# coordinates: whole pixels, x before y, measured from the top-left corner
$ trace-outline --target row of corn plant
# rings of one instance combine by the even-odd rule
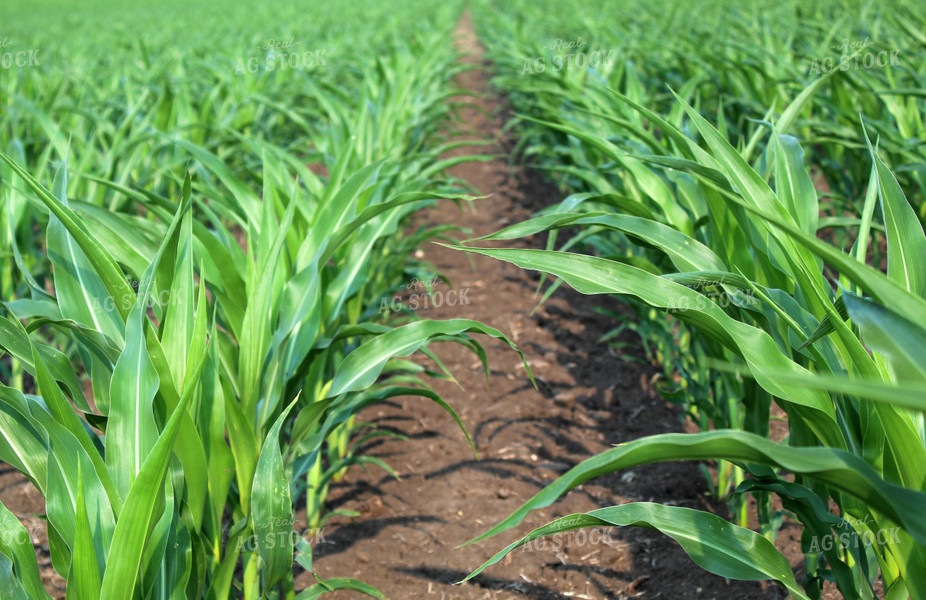
[[[708,240],[684,233],[661,219],[615,211],[606,194],[572,198],[543,215],[484,238],[506,239],[567,226],[581,226],[589,236],[600,230],[618,231],[664,254],[645,268],[621,259],[568,252],[465,248],[554,276],[583,293],[626,295],[661,311],[676,308],[675,316],[708,341],[709,357],[743,375],[741,388],[725,388],[717,401],[739,402],[746,417],[767,424],[769,403],[774,401],[788,416],[789,436],[783,444],[767,440],[767,433],[746,426],[692,434],[669,434],[636,440],[587,460],[558,479],[485,535],[495,534],[519,523],[530,510],[550,504],[562,494],[594,476],[640,464],[670,460],[718,459],[733,462],[749,475],[733,493],[776,494],[786,510],[804,524],[803,545],[809,567],[801,589],[787,563],[768,538],[708,513],[675,507],[633,503],[557,521],[535,531],[497,555],[490,563],[534,537],[583,526],[611,524],[655,527],[677,539],[699,565],[728,578],[776,580],[798,598],[819,598],[823,580],[834,581],[845,598],[873,598],[873,581],[880,575],[888,597],[924,597],[924,520],[926,439],[923,426],[926,331],[919,325],[926,313],[923,229],[889,169],[872,148],[872,179],[863,210],[870,220],[879,204],[888,240],[887,275],[863,262],[868,235],[861,231],[858,245],[848,253],[819,240],[805,206],[814,204],[815,194],[796,139],[776,131],[767,149],[769,182],[689,105],[684,105],[692,124],[706,141],[703,147],[651,112],[646,115],[677,143],[678,155],[646,158],[658,174],[669,168],[689,174],[708,212]],[[723,231],[744,237],[746,253],[724,239]],[[842,535],[851,534],[856,543],[821,545],[821,541]],[[614,161],[627,155],[614,147],[607,149]],[[824,263],[837,273],[835,283],[827,278]],[[577,138],[591,142],[593,135],[575,132]],[[830,501],[839,507],[838,516],[829,512]],[[608,141],[598,138],[594,143],[605,149]],[[573,210],[580,200],[588,210]]]
[[[766,131],[761,119],[787,107],[787,89],[796,96],[806,86],[812,88],[793,117],[792,131],[803,136],[815,183],[830,188],[821,199],[820,233],[841,244],[851,244],[860,220],[849,199],[859,198],[868,176],[864,150],[843,157],[846,148],[866,149],[857,120],[859,111],[886,117],[880,120],[865,119],[866,127],[882,136],[879,146],[909,189],[913,189],[924,164],[916,155],[920,94],[916,94],[922,64],[920,39],[909,30],[908,7],[900,1],[889,8],[860,5],[843,18],[834,3],[781,3],[771,12],[741,8],[726,13],[713,5],[674,3],[669,18],[660,4],[608,6],[599,13],[584,11],[521,10],[522,21],[500,20],[490,11],[479,13],[500,87],[509,92],[521,118],[517,122],[525,152],[535,165],[548,170],[570,191],[619,193],[635,197],[646,191],[683,231],[689,231],[702,215],[684,196],[689,215],[669,201],[657,181],[644,182],[638,189],[625,190],[622,183],[609,180],[616,166],[591,145],[575,144],[575,137],[532,120],[553,121],[581,131],[599,131],[613,143],[637,153],[667,153],[670,140],[647,130],[645,117],[628,105],[614,102],[607,86],[620,90],[633,101],[656,111],[677,127],[687,127],[681,106],[672,104],[667,82],[702,112],[719,115],[718,128],[750,157]],[[741,394],[738,378],[711,371],[697,358],[710,353],[703,341],[672,319],[659,319],[650,307],[627,301],[645,319],[646,325],[622,324],[639,330],[652,356],[667,365],[662,390],[666,398],[682,402],[701,427],[747,427],[763,433],[769,424],[724,397]],[[819,80],[809,67],[815,58],[834,53],[832,43],[856,38],[881,40],[881,45],[845,48],[869,53],[893,46],[906,62],[880,69],[837,69]],[[737,468],[723,465],[713,486],[717,496],[731,502],[741,524],[747,521],[746,503],[731,493],[743,475]],[[631,258],[619,235],[594,239],[595,250],[605,256],[623,256],[625,260],[646,261],[637,251]],[[598,65],[557,64],[556,56],[596,53],[603,57]],[[893,97],[909,108],[909,126],[900,126],[883,103]],[[640,25],[633,36],[617,36],[594,23],[610,21]],[[883,232],[875,223],[875,240],[868,248],[874,264],[883,264]],[[651,43],[676,21],[691,24],[665,44]],[[758,40],[752,44],[726,45],[708,36],[727,31],[728,36]],[[671,171],[669,185],[683,185]],[[840,169],[828,169],[838,155]],[[900,94],[880,93],[901,87]],[[699,17],[686,19],[696,9]]]
[[[398,395],[419,395],[452,410],[426,386],[415,386],[418,368],[400,359],[432,341],[458,341],[483,354],[470,331],[500,337],[500,333],[468,320],[418,321],[396,329],[372,323],[344,323],[329,330],[321,279],[329,275],[315,265],[326,262],[343,239],[374,220],[363,214],[332,230],[305,270],[287,273],[283,242],[292,229],[295,196],[281,221],[265,209],[261,232],[251,231],[242,298],[247,301],[236,325],[224,311],[224,293],[195,247],[214,232],[196,232],[189,180],[182,199],[135,291],[121,272],[119,262],[102,247],[63,194],[64,170],[50,193],[16,165],[17,172],[55,216],[48,226],[48,251],[55,266],[51,282],[56,293],[8,302],[0,346],[34,378],[40,396],[3,385],[3,459],[22,471],[46,498],[49,540],[54,568],[69,580],[68,597],[281,597],[292,594],[294,500],[304,493],[309,504],[320,507],[322,490],[312,487],[311,471],[331,433],[364,406]],[[11,561],[4,585],[17,597],[38,597],[34,552],[14,515],[4,512],[4,553]],[[37,335],[47,328],[65,331],[76,345],[77,369],[63,351]],[[301,563],[310,564],[311,549],[303,545]],[[305,598],[332,587],[321,581]],[[92,394],[87,394],[79,381],[89,375]],[[212,247],[214,258],[232,261]],[[241,558],[241,581],[233,580]]]
[[[78,68],[50,61],[47,73],[19,74],[20,85],[4,96],[2,190],[5,238],[16,266],[5,271],[0,348],[6,356],[0,408],[0,458],[19,469],[44,496],[53,568],[68,580],[67,598],[313,598],[341,587],[380,597],[375,589],[349,579],[322,580],[297,594],[293,584],[294,561],[311,571],[311,545],[293,531],[295,505],[304,497],[309,532],[321,526],[327,485],[353,463],[388,464],[352,452],[355,414],[373,403],[404,394],[436,402],[460,420],[421,376],[450,376],[427,346],[437,342],[463,343],[486,363],[475,333],[504,339],[500,332],[470,320],[418,321],[395,327],[377,322],[380,299],[420,267],[406,258],[421,241],[441,235],[443,228],[402,234],[408,216],[440,197],[462,199],[442,171],[460,159],[439,160],[449,145],[443,138],[455,56],[446,42],[456,15],[453,6],[410,1],[387,18],[396,24],[426,21],[426,27],[383,36],[369,19],[344,28],[335,17],[318,12],[326,39],[345,42],[364,34],[373,42],[361,57],[343,58],[342,68],[319,78],[305,72],[244,74],[234,72],[234,57],[271,31],[311,17],[292,9],[277,15],[253,5],[239,8],[188,55],[169,48],[169,34],[157,29],[179,16],[205,15],[217,6],[168,3],[157,12],[113,11],[111,41],[119,39],[120,23],[146,15],[155,34],[110,57],[90,52],[100,41],[84,37],[55,55]],[[0,586],[10,598],[45,598],[33,549],[14,514],[3,508]],[[403,358],[418,350],[436,360],[437,373]],[[104,92],[78,91],[82,79],[103,81]],[[102,80],[101,73],[124,60],[122,77]],[[82,10],[114,9],[102,2]],[[51,190],[40,182],[54,172]],[[42,243],[28,234],[44,230]],[[58,34],[73,25],[61,19]],[[57,89],[50,97],[33,91]]]
[[[697,89],[692,103],[715,120],[730,139],[745,146],[762,125],[758,122],[768,110],[780,111],[803,90],[826,73],[831,75],[799,117],[794,132],[802,136],[815,176],[826,180],[834,217],[843,217],[842,206],[867,186],[868,170],[864,158],[865,143],[857,127],[860,111],[869,130],[880,136],[881,148],[922,219],[926,219],[924,204],[924,100],[922,89],[926,75],[923,13],[916,3],[903,0],[876,3],[865,0],[782,1],[770,7],[715,0],[708,2],[607,2],[589,7],[580,2],[516,2],[505,10],[486,0],[475,14],[477,26],[499,75],[495,82],[510,94],[513,106],[522,114],[542,118],[543,113],[582,106],[607,114],[612,100],[591,82],[602,82],[663,115],[679,111],[666,85],[684,95],[688,88]],[[615,125],[599,115],[585,115],[580,120],[606,133]],[[543,158],[547,149],[531,148]],[[504,16],[513,11],[517,19]]]
[[[342,19],[349,3],[332,4],[327,11],[293,3],[282,8],[254,2],[198,3],[169,2],[127,9],[117,2],[100,0],[71,7],[58,18],[48,18],[62,3],[46,0],[38,5],[4,6],[2,35],[9,49],[38,49],[39,65],[0,70],[0,144],[41,181],[51,178],[61,157],[70,152],[73,176],[69,179],[68,195],[112,212],[144,214],[137,204],[105,182],[140,187],[165,197],[179,195],[181,179],[177,177],[191,157],[187,143],[212,152],[238,179],[249,179],[260,166],[260,155],[239,138],[267,142],[321,174],[331,171],[343,145],[351,142],[353,122],[345,117],[367,106],[378,124],[362,133],[364,154],[355,160],[370,162],[371,152],[398,157],[404,150],[410,155],[432,129],[396,131],[416,111],[442,112],[441,104],[422,101],[422,89],[396,89],[407,82],[394,76],[399,61],[420,60],[428,40],[405,26],[421,7],[433,12],[434,6],[410,0],[397,9],[365,5],[365,19]],[[4,213],[1,230],[17,235],[24,264],[41,270],[49,266],[40,248],[33,246],[28,224],[44,216],[32,213],[29,203],[11,203],[13,220]],[[408,93],[408,102],[385,108],[377,95]],[[190,20],[203,24],[195,36],[182,35],[182,24]],[[73,21],[97,34],[75,36]],[[24,281],[13,282],[5,265],[4,279],[24,291]],[[140,25],[146,28],[143,40],[129,32]],[[356,39],[365,40],[361,54],[352,49]],[[424,60],[446,62],[444,53]],[[299,60],[296,69],[288,65],[292,54]],[[222,19],[211,18],[217,10],[226,14]],[[454,7],[439,9],[450,15]]]
[[[703,80],[695,78],[666,91],[674,103],[664,106],[642,81],[633,50],[609,71],[588,68],[524,74],[525,59],[544,55],[539,40],[580,36],[582,24],[592,39],[607,36],[601,27],[542,12],[531,13],[569,28],[536,30],[538,19],[526,18],[513,28],[487,16],[482,20],[501,85],[523,113],[517,123],[527,154],[555,174],[572,196],[534,218],[485,239],[504,239],[567,227],[580,229],[558,252],[468,249],[547,273],[585,293],[618,294],[639,308],[638,315],[659,323],[669,311],[693,357],[680,363],[691,370],[670,396],[687,402],[708,433],[646,437],[588,460],[549,486],[481,539],[517,525],[531,509],[550,504],[570,488],[600,474],[648,462],[681,459],[722,459],[718,492],[733,503],[735,524],[706,513],[647,504],[631,504],[562,519],[528,535],[494,557],[489,564],[533,537],[577,527],[607,524],[655,527],[674,537],[701,566],[726,577],[777,580],[796,597],[820,597],[823,580],[834,581],[845,597],[871,598],[879,573],[888,597],[923,597],[922,493],[924,332],[917,324],[924,304],[922,258],[926,250],[922,226],[881,155],[905,165],[906,158],[885,151],[884,132],[866,119],[854,126],[863,145],[850,160],[867,163],[867,185],[845,205],[852,212],[837,223],[853,234],[854,244],[847,253],[816,238],[834,220],[822,215],[811,154],[801,146],[817,142],[815,124],[805,118],[827,104],[840,73],[817,79],[778,110],[764,108],[761,97],[721,88],[717,99],[727,104],[742,97],[757,98],[758,110],[738,109],[756,123],[744,131],[721,112],[717,129],[708,124]],[[770,493],[805,526],[806,577],[800,586],[773,544],[777,519],[771,512]],[[780,445],[767,440],[772,401],[787,413],[790,436]],[[886,274],[864,265],[879,234],[887,241]],[[744,528],[747,493],[757,498],[762,536]],[[825,545],[842,534],[879,543]],[[877,153],[865,137],[873,128],[880,134]],[[906,102],[915,107],[917,93],[909,90]],[[625,11],[647,13],[648,7],[633,5]],[[831,499],[840,509],[835,516],[828,509]]]

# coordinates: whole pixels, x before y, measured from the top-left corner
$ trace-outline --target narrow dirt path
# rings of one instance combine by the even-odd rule
[[[554,478],[581,460],[613,445],[653,433],[682,430],[678,409],[665,403],[650,386],[655,370],[639,362],[621,361],[596,340],[616,322],[595,312],[596,307],[619,311],[619,305],[604,297],[588,298],[563,288],[532,317],[538,275],[495,261],[429,245],[422,252],[467,298],[468,304],[418,310],[422,318],[475,318],[508,334],[524,352],[540,387],[533,389],[516,354],[501,344],[485,342],[492,374],[488,387],[476,357],[456,345],[439,346],[436,353],[465,389],[440,381],[435,388],[458,412],[477,443],[480,459],[476,461],[452,419],[436,406],[416,398],[370,408],[360,418],[410,438],[405,441],[382,440],[367,446],[365,452],[383,458],[404,478],[398,482],[382,472],[355,469],[331,491],[328,508],[358,511],[360,517],[332,519],[324,531],[325,542],[315,546],[315,565],[322,577],[354,577],[375,586],[391,599],[562,599],[571,598],[764,599],[778,596],[773,588],[759,583],[728,582],[699,570],[675,544],[655,531],[637,529],[572,532],[533,551],[518,550],[468,584],[452,585],[521,533],[556,517],[629,501],[659,501],[697,508],[707,508],[705,480],[694,464],[664,464],[606,477],[571,492],[564,500],[532,515],[514,532],[464,548],[455,547],[499,521]],[[448,202],[426,212],[421,221],[433,225],[451,223],[472,231],[467,237],[483,235],[528,217],[537,208],[559,200],[559,193],[525,170],[510,174],[506,157],[510,142],[502,137],[504,105],[488,92],[488,74],[482,67],[482,51],[466,14],[457,31],[459,49],[469,54],[465,60],[481,67],[462,74],[459,84],[474,95],[456,98],[474,104],[459,115],[464,126],[478,134],[460,139],[491,139],[494,145],[460,151],[503,155],[487,162],[469,162],[451,171],[489,197],[463,212]],[[497,245],[541,248],[539,239]],[[340,591],[333,598],[360,597]]]

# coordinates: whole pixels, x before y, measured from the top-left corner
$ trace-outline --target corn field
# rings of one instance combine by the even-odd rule
[[[657,374],[657,393],[689,428],[627,440],[568,467],[501,519],[463,522],[483,561],[473,565],[440,551],[458,573],[445,595],[458,599],[489,575],[504,577],[514,549],[582,528],[650,529],[672,538],[698,569],[728,580],[767,581],[773,598],[926,600],[926,10],[917,0],[784,0],[769,6],[722,0],[437,2],[432,0],[294,2],[6,0],[0,10],[0,457],[42,499],[43,543],[37,544],[0,489],[0,600],[307,599],[387,596],[372,582],[348,574],[325,577],[315,564],[311,539],[331,523],[362,519],[329,501],[360,469],[400,477],[388,455],[366,451],[379,438],[406,445],[408,436],[365,420],[372,410],[406,398],[440,407],[454,442],[478,459],[479,435],[460,410],[468,402],[438,347],[461,351],[490,384],[514,361],[525,388],[543,386],[544,368],[514,334],[485,323],[485,310],[461,301],[450,319],[382,308],[412,281],[429,281],[423,297],[438,307],[435,286],[455,283],[421,248],[540,274],[525,300],[539,308],[559,293],[602,297],[611,330],[583,332],[616,362],[624,361],[628,338]],[[501,97],[509,166],[538,172],[557,196],[525,218],[510,219],[475,237],[464,218],[434,223],[425,216],[447,203],[466,216],[498,200],[454,173],[495,158],[478,150],[494,140],[459,114],[490,93]],[[712,510],[654,501],[621,502],[558,517],[548,508],[598,477],[668,461],[697,461]],[[798,525],[797,563],[777,545],[786,522]],[[478,59],[454,41],[471,18]],[[467,89],[461,82],[478,70],[490,80],[486,90]],[[431,582],[401,597],[429,598]],[[64,592],[48,585],[52,573],[67,584]],[[546,597],[512,587],[516,598]],[[292,535],[297,518],[310,536]]]

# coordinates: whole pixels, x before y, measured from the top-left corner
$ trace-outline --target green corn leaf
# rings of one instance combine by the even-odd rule
[[[809,600],[795,580],[788,561],[768,539],[748,529],[734,525],[713,514],[688,508],[640,502],[604,508],[581,514],[575,514],[563,517],[535,530],[502,550],[462,581],[474,577],[487,567],[499,561],[513,550],[539,537],[586,527],[619,526],[643,527],[657,530],[677,541],[691,558],[703,569],[726,578],[744,580],[773,580],[786,587],[796,599]]]
[[[245,416],[239,404],[230,394],[225,394],[225,405],[226,423],[231,450],[234,458],[235,472],[238,485],[241,492],[241,505],[243,510],[250,511],[250,504],[251,488],[260,450],[260,442],[257,438],[252,423]]]
[[[26,475],[36,486],[40,492],[45,493],[47,478],[47,441],[40,432],[41,428],[34,425],[28,406],[28,401],[19,390],[0,384],[0,447],[0,459],[10,464]]]
[[[36,377],[33,351],[37,352],[42,358],[45,366],[55,380],[61,383],[71,399],[85,412],[91,412],[85,398],[79,381],[67,356],[52,347],[39,343],[33,343],[20,323],[15,319],[0,317],[0,346],[13,357],[22,364],[29,373]]]
[[[806,234],[798,229],[791,223],[766,213],[731,196],[730,200],[759,215],[771,224],[791,235],[792,239],[805,246],[858,286],[868,295],[883,305],[889,305],[896,311],[906,316],[915,322],[926,322],[926,301],[921,297],[912,293],[906,288],[885,275],[813,236]]]
[[[54,283],[57,300],[62,316],[76,321],[108,336],[121,345],[123,339],[123,324],[118,315],[113,309],[113,301],[120,301],[111,299],[103,282],[98,276],[83,251],[61,221],[52,212],[46,233],[47,252],[54,269]],[[57,171],[53,185],[53,191],[63,208],[69,207],[66,195],[67,180],[66,159]]]
[[[819,211],[817,194],[809,174],[804,165],[804,151],[794,136],[778,133],[773,135],[771,147],[773,150],[776,193],[798,225],[808,235],[815,235],[818,228]]]
[[[501,340],[518,353],[533,382],[533,377],[523,355],[511,341],[499,331],[474,321],[463,319],[453,319],[445,321],[420,321],[403,326],[382,334],[366,342],[348,355],[339,365],[331,387],[326,397],[335,397],[348,392],[362,390],[372,385],[390,359],[399,356],[408,356],[436,337],[455,336],[470,333],[480,333]]]
[[[922,518],[926,509],[926,493],[914,491],[885,481],[879,477],[872,467],[853,454],[832,448],[783,446],[758,435],[736,430],[717,430],[695,434],[664,434],[651,436],[623,444],[584,461],[554,481],[493,528],[471,540],[467,544],[485,539],[518,525],[530,511],[550,505],[567,491],[594,477],[639,465],[676,460],[723,460],[758,463],[779,468],[814,479],[857,498],[891,521],[902,526],[919,543],[926,541],[926,519]]]
[[[9,585],[7,580],[14,572],[16,578],[24,593],[28,591],[28,596],[23,597],[34,599],[51,600],[49,594],[44,590],[41,579],[33,545],[28,532],[19,520],[0,502],[0,554],[11,560],[11,573],[0,578],[0,587]],[[7,598],[12,596],[2,595]]]
[[[184,389],[180,402],[170,417],[132,485],[116,526],[102,584],[101,598],[131,598],[134,592],[139,573],[139,565],[146,542],[158,499],[161,495],[171,453],[180,427],[181,415],[187,411],[198,386],[197,382],[205,361],[205,351],[193,370],[193,383]]]
[[[600,213],[557,213],[530,219],[478,239],[483,240],[511,239],[529,236],[542,231],[570,226],[600,226],[620,231],[645,241],[664,251],[679,271],[727,271],[724,263],[706,246],[691,237],[660,223],[638,217]]]
[[[134,291],[115,262],[90,235],[75,213],[56,198],[8,155],[0,150],[0,159],[7,163],[18,176],[22,178],[54,215],[59,219],[93,266],[104,285],[109,298],[116,299],[127,297],[134,297]],[[130,308],[117,301],[115,307],[123,321],[127,318]]]
[[[4,599],[15,600],[33,600],[27,593],[20,581],[14,573],[12,560],[6,554],[0,553],[0,593]]]
[[[820,322],[818,326],[810,336],[797,348],[800,350],[810,345],[833,332],[835,328],[832,322],[829,313]],[[849,314],[845,304],[845,300],[842,295],[834,302],[833,307],[843,321],[849,318]]]
[[[107,465],[121,496],[125,498],[155,443],[158,437],[158,431],[154,420],[153,401],[159,387],[159,378],[146,349],[143,320],[147,317],[140,306],[135,308],[129,316],[126,326],[126,343],[125,348],[114,368],[111,387],[111,401],[107,431]]]
[[[252,516],[259,554],[266,565],[264,577],[264,589],[270,589],[290,573],[292,568],[294,549],[294,542],[292,534],[293,508],[290,490],[290,483],[280,450],[279,434],[291,411],[299,401],[298,396],[277,418],[264,440],[256,467],[252,493]]]
[[[888,276],[912,293],[926,299],[926,235],[916,214],[906,198],[895,177],[871,145],[866,133],[869,150],[877,170],[877,182],[886,232],[888,249]]]
[[[676,314],[680,319],[691,323],[704,333],[737,352],[746,360],[754,377],[770,394],[788,401],[788,410],[794,410],[803,415],[816,434],[830,445],[840,448],[845,442],[837,428],[830,398],[827,394],[811,393],[797,386],[783,385],[763,374],[769,370],[801,372],[805,370],[783,355],[773,340],[766,332],[730,317],[722,308],[711,302],[695,291],[634,267],[605,259],[575,254],[537,250],[456,248],[508,261],[523,268],[539,270],[560,277],[579,292],[587,294],[613,293],[630,295],[641,299],[651,306],[667,309],[683,305],[691,308]]]
[[[775,493],[781,500],[783,508],[795,514],[804,527],[802,538],[812,540],[810,547],[805,547],[807,551],[814,547],[813,541],[817,542],[816,547],[823,546],[823,552],[826,558],[845,600],[858,600],[862,598],[857,588],[850,568],[841,558],[838,544],[821,543],[821,540],[838,539],[840,535],[848,533],[848,522],[832,514],[824,504],[818,495],[805,486],[777,478],[773,479],[747,479],[737,487],[736,493],[745,493],[755,491],[767,491]],[[860,553],[864,553],[864,545],[860,550],[848,542],[841,545],[850,552],[857,563],[861,561]]]
[[[101,583],[100,572],[100,566],[97,554],[97,546],[94,542],[92,528],[86,505],[80,468],[78,463],[78,486],[76,506],[76,524],[75,541],[68,581],[67,600],[99,600]]]
[[[84,451],[79,454],[92,462],[94,471],[105,491],[113,511],[118,514],[122,497],[106,468],[103,458],[98,451],[97,444],[91,436],[93,435],[76,414],[61,391],[39,354],[33,345],[33,360],[36,370],[36,378],[44,403],[48,410],[39,409],[42,416],[48,415],[71,436]],[[50,425],[43,424],[47,434],[51,435]],[[29,407],[34,418],[36,414],[36,407]],[[76,448],[69,451],[76,456]],[[72,478],[75,472],[69,471]],[[76,487],[72,491],[76,493]]]
[[[569,126],[546,121],[540,121],[530,117],[520,116],[526,120],[535,122],[575,137],[594,147],[629,171],[644,191],[645,196],[657,204],[669,223],[682,232],[689,234],[693,231],[690,217],[681,206],[675,203],[665,183],[651,171],[645,168],[642,162],[625,153],[616,146],[605,139]]]
[[[870,231],[873,226],[872,219],[877,201],[878,195],[878,174],[877,165],[873,164],[871,170],[868,187],[861,213],[862,217],[859,227],[858,236],[851,253],[860,262],[865,262],[870,240]]]
[[[176,262],[171,267],[173,271],[171,286],[161,291],[160,296],[166,295],[166,308],[163,297],[156,298],[156,302],[164,311],[165,315],[162,329],[161,342],[173,376],[175,387],[182,390],[185,376],[185,369],[190,353],[189,344],[193,336],[195,300],[194,296],[192,212],[187,212],[181,222],[177,235]]]
[[[261,377],[265,364],[267,352],[272,342],[271,325],[267,316],[281,291],[277,285],[281,271],[280,258],[295,209],[294,195],[290,200],[281,221],[277,223],[269,197],[264,205],[263,223],[257,235],[257,253],[248,265],[247,287],[249,295],[240,338],[238,369],[240,381],[241,407],[245,416],[250,419],[257,419],[254,425],[262,428],[271,412],[275,410],[276,397],[264,399],[261,415],[256,414],[259,400]]]
[[[385,596],[375,588],[357,580],[346,578],[331,578],[315,584],[307,588],[295,596],[295,600],[315,600],[327,593],[342,590],[354,591],[379,600],[386,600]]]
[[[225,187],[231,191],[233,197],[245,214],[248,223],[256,224],[260,222],[259,202],[255,195],[244,182],[234,175],[230,169],[224,164],[220,158],[206,149],[182,138],[170,138],[171,142],[185,149],[198,159],[209,171],[217,176]]]
[[[833,392],[917,411],[926,412],[926,384],[916,384],[907,382],[891,383],[879,379],[849,378],[845,376],[810,373],[800,374],[777,371],[769,371],[768,376],[811,389],[825,390]],[[739,373],[750,377],[749,373],[733,365],[711,362],[711,368]]]
[[[843,296],[846,308],[852,320],[861,330],[863,341],[869,348],[885,355],[894,368],[899,380],[915,383],[926,383],[926,330],[888,308],[846,291]]]

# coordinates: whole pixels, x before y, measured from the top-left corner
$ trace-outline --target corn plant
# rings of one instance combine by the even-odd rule
[[[871,177],[856,246],[848,253],[817,239],[817,197],[797,139],[786,133],[806,94],[795,101],[773,127],[766,149],[753,166],[685,100],[678,98],[694,137],[623,95],[613,93],[614,100],[640,112],[670,142],[672,153],[633,156],[604,138],[557,123],[544,123],[605,155],[617,166],[629,194],[624,198],[610,190],[574,196],[542,215],[484,238],[506,239],[567,226],[580,226],[586,233],[618,232],[656,251],[646,263],[560,251],[463,248],[553,275],[583,293],[626,295],[659,310],[670,310],[708,343],[714,361],[729,364],[755,382],[739,400],[748,412],[766,421],[771,400],[787,413],[790,434],[785,443],[773,443],[760,431],[725,429],[697,434],[670,434],[638,439],[589,459],[567,472],[478,540],[516,526],[530,510],[551,504],[562,494],[594,476],[640,464],[670,460],[719,459],[731,461],[750,475],[734,493],[777,494],[785,508],[804,524],[803,545],[809,567],[802,587],[768,538],[708,513],[678,507],[633,503],[560,519],[527,535],[499,553],[475,573],[534,537],[584,526],[614,525],[654,527],[675,538],[699,565],[726,578],[775,580],[797,598],[819,598],[823,579],[834,580],[845,598],[873,598],[873,581],[880,574],[888,597],[924,597],[924,507],[923,365],[926,334],[918,324],[926,314],[923,229],[890,170],[871,145]],[[875,206],[880,205],[888,244],[887,274],[864,264]],[[878,543],[820,544],[844,534]],[[827,277],[824,264],[836,272],[838,287]],[[839,507],[839,516],[829,513],[830,500]],[[665,186],[683,176],[687,185]]]
[[[814,166],[813,181],[820,181],[820,172],[831,190],[799,208],[814,231],[851,245],[859,232],[866,240],[854,246],[853,256],[871,256],[872,264],[886,266],[880,248],[884,227],[871,217],[872,203],[862,201],[871,174],[858,117],[862,110],[866,128],[880,135],[879,148],[919,207],[921,159],[912,155],[919,147],[913,137],[920,127],[919,60],[883,69],[838,68],[820,80],[811,65],[848,39],[878,42],[859,51],[890,49],[908,58],[921,52],[920,37],[911,25],[921,17],[902,1],[881,7],[863,3],[837,16],[834,3],[782,3],[756,11],[751,8],[723,4],[635,3],[591,9],[518,10],[519,20],[501,19],[492,11],[477,12],[477,25],[486,38],[497,72],[496,84],[509,93],[519,114],[514,122],[527,157],[554,176],[564,190],[577,193],[551,212],[618,212],[670,225],[724,255],[737,250],[744,265],[751,266],[750,242],[740,234],[734,220],[717,214],[689,175],[676,168],[648,169],[648,164],[672,167],[678,156],[688,156],[664,127],[654,127],[654,114],[697,141],[699,134],[665,84],[704,114],[717,115],[719,131],[751,162],[769,126],[765,123],[780,113],[779,133],[797,132],[806,138],[801,152],[787,149],[789,163],[797,156]],[[692,307],[681,297],[661,315],[645,302],[626,299],[643,321],[639,325],[623,322],[615,329],[636,328],[656,359],[665,364],[668,384],[661,386],[665,398],[682,403],[701,428],[737,428],[768,436],[770,395],[761,387],[737,374],[709,368],[708,356],[728,357],[723,346],[674,317]],[[590,221],[562,250],[581,245],[593,254],[657,273],[665,272],[667,259],[633,228],[617,231]],[[717,497],[730,502],[737,524],[747,524],[746,499],[735,490],[744,477],[744,469],[722,461],[711,488]],[[736,298],[702,278],[691,282],[703,296],[748,320],[758,300],[750,288]],[[597,65],[557,65],[554,54],[612,50],[617,59]],[[759,521],[764,535],[773,536],[779,522],[767,494],[758,494]],[[633,35],[612,35],[600,22],[638,23]],[[578,49],[551,49],[550,40],[579,41]],[[768,182],[773,172],[766,154],[756,168]],[[627,101],[616,101],[608,87],[620,89]],[[801,92],[798,102],[788,104],[788,91]],[[546,60],[544,69],[529,68],[539,58]],[[778,143],[793,146],[794,139],[786,136]]]
[[[49,209],[48,253],[54,268],[55,297],[8,302],[9,316],[4,318],[2,348],[36,380],[41,396],[29,396],[4,385],[4,459],[23,471],[48,500],[50,542],[55,569],[68,577],[73,597],[157,597],[176,594],[186,597],[229,597],[239,554],[244,554],[242,580],[235,586],[245,598],[272,597],[290,587],[294,541],[290,535],[293,511],[291,484],[315,464],[324,440],[353,413],[383,398],[416,393],[450,408],[427,388],[375,384],[380,373],[408,370],[392,361],[432,341],[460,341],[485,356],[468,331],[502,337],[500,333],[471,321],[417,322],[398,328],[348,323],[322,337],[326,323],[318,266],[327,264],[341,242],[384,210],[378,206],[332,230],[310,254],[309,266],[283,278],[278,267],[296,204],[291,199],[281,223],[274,218],[272,188],[267,187],[260,232],[252,231],[242,298],[247,300],[239,324],[227,319],[234,313],[198,251],[190,180],[152,261],[144,270],[136,294],[114,258],[97,243],[66,198],[66,170],[59,170],[53,195],[5,154],[0,155]],[[4,585],[18,594],[37,594],[31,545],[3,548],[12,563]],[[42,327],[66,330],[92,383],[92,407],[66,355],[35,335]],[[331,351],[342,340],[372,337],[351,347],[336,365]],[[241,551],[250,536],[257,536],[257,551]],[[292,343],[308,329],[309,346]],[[231,530],[224,531],[226,510],[234,515]],[[16,530],[18,521],[6,518],[3,527]],[[288,436],[281,449],[280,433],[285,424]]]

